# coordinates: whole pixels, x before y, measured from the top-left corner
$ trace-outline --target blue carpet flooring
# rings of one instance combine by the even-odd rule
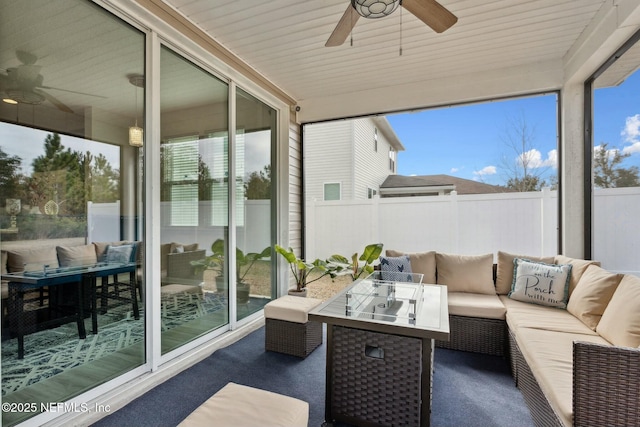
[[[320,427],[324,420],[325,372],[326,342],[304,360],[295,357],[264,350],[264,327],[226,348],[217,351],[211,356],[167,381],[93,425],[97,427],[115,426],[120,427],[175,426],[191,412],[230,381],[295,397],[310,402],[309,426]],[[431,425],[437,427],[489,427],[494,426],[525,427],[534,425],[520,392],[514,385],[506,358],[441,349],[436,349]]]

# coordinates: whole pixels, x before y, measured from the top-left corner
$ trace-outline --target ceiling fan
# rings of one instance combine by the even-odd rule
[[[442,33],[457,22],[457,17],[435,0],[350,0],[350,4],[324,46],[330,47],[342,45],[351,32],[360,16],[368,18],[380,18],[389,15],[395,11],[400,4],[403,7],[438,33]]]
[[[42,67],[36,64],[38,57],[32,54],[24,51],[17,50],[16,55],[21,64],[16,67],[11,67],[4,70],[6,74],[0,74],[0,91],[3,95],[3,101],[11,103],[18,103],[38,105],[45,101],[48,101],[60,110],[69,113],[73,113],[73,110],[50,93],[44,90],[55,90],[103,98],[105,97],[69,90],[51,87],[43,85],[44,78],[40,71]]]

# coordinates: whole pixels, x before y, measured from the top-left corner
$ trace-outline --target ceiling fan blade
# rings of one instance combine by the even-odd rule
[[[434,0],[403,0],[402,5],[403,7],[438,33],[442,33],[456,23],[458,18],[436,1]]]
[[[43,89],[54,90],[72,93],[82,95],[95,97],[100,98],[107,99],[107,97],[105,96],[98,95],[82,92],[65,89],[47,86],[38,86],[39,89]]]
[[[73,113],[75,113],[70,108],[55,97],[52,95],[42,90],[34,89],[34,93],[35,92],[45,97],[45,99],[52,103],[55,106],[60,110],[64,112]]]
[[[349,2],[347,9],[339,21],[337,25],[324,46],[328,47],[339,46],[343,44],[354,27],[360,16],[353,8]]]

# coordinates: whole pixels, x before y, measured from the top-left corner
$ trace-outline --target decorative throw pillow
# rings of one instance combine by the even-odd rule
[[[172,248],[172,253],[183,253],[185,252],[184,247],[183,245],[177,245]]]
[[[386,249],[386,257],[396,257],[404,255],[408,255],[413,273],[423,274],[423,283],[434,284],[436,283],[436,252],[432,251],[416,253],[409,253]]]
[[[382,280],[399,281],[404,281],[413,282],[413,276],[409,256],[405,255],[397,257],[380,257],[380,262],[381,276]]]
[[[97,261],[97,256],[95,251],[94,244],[84,245],[65,247],[67,246],[57,246],[56,249],[59,263],[61,267],[79,266],[95,264]]]
[[[448,292],[463,292],[495,295],[496,292],[493,280],[493,254],[474,256],[453,255],[440,253],[436,253],[437,280],[437,284],[446,285]]]
[[[537,257],[522,255],[516,255],[506,252],[498,251],[497,256],[496,283],[496,292],[501,295],[507,295],[511,290],[513,281],[514,265],[513,260],[516,258],[525,259],[533,261],[542,262],[550,264],[554,264],[554,257]]]
[[[619,346],[632,347],[636,347],[640,346],[640,278],[630,274],[625,274],[618,286],[604,312],[596,329],[597,333],[614,345]]]
[[[110,263],[127,263],[131,261],[133,254],[133,245],[121,245],[119,246],[108,246],[105,255],[105,262]]]
[[[572,258],[562,255],[556,255],[554,262],[556,264],[568,264],[572,265],[572,269],[570,281],[569,286],[569,297],[573,291],[576,287],[582,275],[590,265],[602,266],[600,265],[602,264],[598,261],[578,259]]]
[[[570,297],[567,306],[567,311],[579,319],[585,324],[595,331],[598,324],[603,313],[610,301],[624,274],[618,274],[609,272],[595,265],[590,265],[582,275],[576,287]]]
[[[569,283],[572,266],[568,265],[547,264],[540,262],[535,262],[516,258],[514,261],[514,279],[511,292],[509,294],[509,298],[520,301],[560,308],[566,308],[568,296]]]

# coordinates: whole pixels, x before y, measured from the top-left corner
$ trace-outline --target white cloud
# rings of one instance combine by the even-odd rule
[[[607,152],[607,157],[608,159],[612,159],[619,150],[616,148],[612,148],[614,149],[608,149]],[[596,153],[600,151],[602,149],[602,145],[598,145],[594,146],[594,158],[596,154]]]
[[[624,155],[625,154],[631,154],[640,153],[640,141],[636,142],[631,145],[624,147],[622,151]]]
[[[495,175],[497,172],[497,168],[494,166],[487,166],[482,169],[478,171],[474,171],[473,174],[478,177],[489,175]]]
[[[459,168],[453,167],[452,169],[451,167],[450,173],[455,173],[459,171]]]
[[[516,161],[519,166],[523,166],[526,162],[527,168],[539,168],[550,167],[557,168],[557,150],[552,150],[547,153],[547,158],[545,159],[542,158],[542,154],[539,150],[535,149],[531,149],[516,158]]]
[[[625,126],[621,132],[622,137],[625,142],[631,144],[626,146],[622,150],[622,154],[631,154],[640,153],[640,114],[635,114],[637,115],[627,117],[625,122]]]
[[[626,118],[625,126],[621,133],[621,135],[625,141],[634,144],[640,141],[640,113]]]

